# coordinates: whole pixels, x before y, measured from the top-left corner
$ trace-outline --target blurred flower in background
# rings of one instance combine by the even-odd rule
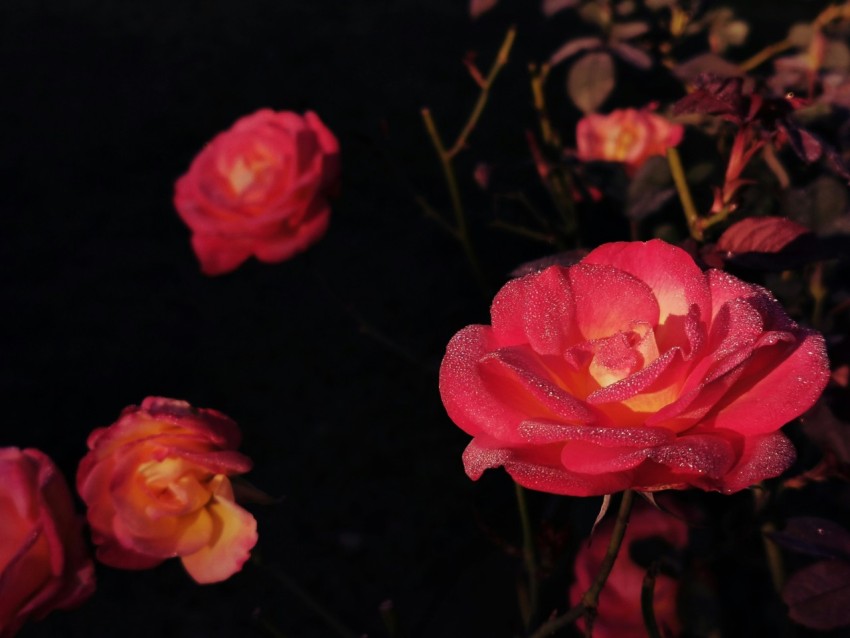
[[[304,250],[322,237],[328,226],[330,211],[328,197],[336,190],[339,173],[339,146],[337,140],[315,113],[309,112],[302,116],[293,112],[262,109],[237,121],[232,128],[216,136],[194,159],[187,173],[176,181],[174,203],[180,216],[192,231],[192,245],[205,274],[216,275],[232,271],[252,255],[264,262],[283,261]]]
[[[82,522],[74,512],[71,494],[63,477],[51,459],[37,449],[0,448],[0,571],[0,638],[8,638],[14,635],[27,619],[40,619],[54,609],[67,609],[80,604],[92,594],[95,588],[94,569],[81,533]]]
[[[647,506],[636,508],[631,516],[619,555],[599,597],[597,617],[593,625],[593,635],[597,638],[644,638],[647,634],[641,610],[641,591],[648,565],[642,565],[634,560],[633,553],[645,554],[649,561],[662,560],[673,551],[684,548],[688,541],[688,525],[673,516]],[[570,605],[576,605],[595,579],[607,550],[614,522],[610,519],[603,523],[590,540],[578,552],[575,563],[575,579],[569,591]],[[661,572],[655,579],[653,604],[656,621],[663,636],[678,635],[681,628],[677,613],[678,580]],[[643,552],[637,545],[646,542]],[[583,618],[577,625],[584,629]]]

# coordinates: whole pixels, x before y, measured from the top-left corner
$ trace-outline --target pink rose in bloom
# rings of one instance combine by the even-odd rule
[[[283,261],[304,250],[322,237],[328,226],[330,211],[327,197],[337,186],[339,170],[339,144],[315,113],[309,112],[302,116],[293,112],[262,109],[237,121],[232,128],[216,136],[194,159],[187,173],[176,181],[174,204],[180,216],[192,231],[192,245],[205,274],[216,275],[232,271],[252,255],[265,262]]]
[[[683,136],[683,127],[669,122],[668,120],[647,110],[621,109],[612,111],[609,115],[593,114],[584,117],[578,122],[576,136],[578,158],[583,161],[625,162],[629,174],[633,174],[650,156],[665,155],[668,148],[678,145]]]
[[[240,570],[257,540],[256,521],[250,514],[235,503],[229,476],[245,473],[251,468],[251,460],[236,451],[241,437],[236,424],[225,415],[211,409],[196,409],[183,401],[149,396],[141,405],[127,407],[115,424],[92,431],[88,441],[89,452],[80,463],[77,478],[78,491],[88,507],[88,516],[99,560],[110,566],[129,569],[151,568],[166,559],[179,556],[188,573],[200,584],[223,581]]]
[[[0,567],[0,638],[10,638],[29,618],[40,619],[54,609],[67,609],[82,603],[95,589],[94,568],[81,534],[82,522],[75,513],[70,492],[62,475],[50,459],[39,450],[11,448],[0,448]]]
[[[630,546],[637,541],[659,538],[675,549],[685,548],[688,538],[687,524],[672,516],[651,508],[636,508],[630,519],[623,543],[608,579],[600,594],[597,609],[598,615],[593,625],[593,638],[645,638],[647,634],[641,610],[641,591],[646,568],[635,563],[629,555]],[[614,520],[610,519],[600,526],[589,545],[584,544],[577,555],[575,563],[575,581],[569,591],[570,606],[577,604],[599,573],[601,564],[608,548]],[[676,611],[676,601],[679,583],[675,579],[662,573],[656,577],[653,597],[655,617],[663,636],[677,636],[681,630]],[[583,629],[585,624],[582,618],[577,624]]]
[[[703,273],[685,251],[659,240],[604,244],[570,267],[554,266],[507,283],[497,295],[491,307],[492,326],[472,325],[460,331],[450,342],[440,370],[440,392],[449,417],[473,438],[463,455],[467,475],[476,480],[485,469],[502,466],[523,486],[553,493],[582,496],[608,494],[629,488],[647,491],[693,487],[730,493],[783,472],[795,458],[794,448],[779,429],[813,405],[828,381],[829,371],[823,336],[794,323],[768,291],[715,269]]]

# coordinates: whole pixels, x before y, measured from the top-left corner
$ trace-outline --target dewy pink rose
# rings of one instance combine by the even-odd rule
[[[115,424],[92,431],[88,441],[89,452],[81,461],[77,476],[78,491],[88,507],[88,517],[99,560],[111,566],[129,569],[150,568],[169,558],[179,557],[191,577],[201,584],[223,581],[241,569],[257,539],[256,520],[235,502],[229,477],[247,472],[251,466],[250,459],[236,451],[241,437],[236,423],[216,410],[194,408],[184,401],[149,396],[141,405],[127,407]]]
[[[192,231],[192,245],[205,274],[216,275],[233,270],[252,255],[264,262],[283,261],[304,250],[318,240],[327,230],[330,213],[328,197],[336,189],[339,175],[339,146],[337,140],[315,113],[309,112],[302,116],[292,112],[263,109],[236,121],[232,128],[216,136],[194,159],[187,173],[176,181],[174,204],[180,216]]]
[[[630,173],[634,173],[649,157],[665,154],[668,148],[678,145],[682,138],[684,130],[681,125],[673,124],[666,119],[647,110],[625,109],[617,109],[607,115],[593,114],[583,117],[578,123],[576,132],[577,154],[578,158],[584,161],[603,161],[624,163]]]
[[[529,488],[567,495],[600,495],[631,488],[647,491],[693,487],[730,493],[783,472],[795,458],[794,448],[779,429],[813,405],[828,381],[829,369],[822,335],[793,323],[768,291],[716,269],[703,273],[686,252],[659,240],[603,244],[570,268],[557,266],[508,282],[497,295],[491,308],[492,326],[472,325],[460,331],[450,342],[440,370],[440,392],[449,417],[473,438],[463,455],[467,474],[475,480],[488,468],[504,466],[517,482]]]
[[[593,638],[645,638],[647,634],[641,607],[641,592],[646,569],[633,561],[628,553],[633,543],[650,539],[659,539],[674,549],[684,548],[688,540],[687,524],[673,516],[654,509],[638,506],[631,515],[621,549],[599,598],[596,619],[593,625]],[[596,578],[608,548],[614,522],[610,519],[602,524],[589,543],[582,545],[576,557],[575,566],[575,580],[569,591],[570,606],[577,604]],[[653,599],[654,614],[662,634],[667,637],[679,635],[681,630],[676,607],[679,584],[675,579],[662,573],[656,577]],[[583,617],[578,623],[580,628],[584,627]]]
[[[78,605],[93,593],[95,586],[93,565],[82,537],[82,520],[75,514],[70,492],[62,475],[50,459],[37,449],[0,448],[0,571],[0,638],[10,638],[29,618],[40,619],[54,609],[66,609]]]

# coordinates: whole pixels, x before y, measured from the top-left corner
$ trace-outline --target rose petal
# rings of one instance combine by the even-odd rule
[[[641,322],[656,326],[659,316],[659,306],[649,286],[626,272],[606,264],[595,265],[587,263],[586,259],[567,270],[575,302],[577,327],[583,338],[588,340],[608,337],[620,331],[629,330],[631,324]],[[616,300],[616,302],[600,303],[600,299],[605,300]]]
[[[250,551],[257,542],[256,521],[252,515],[227,498],[217,498],[206,508],[212,518],[213,526],[211,544],[194,553],[181,557],[182,562],[187,571],[196,582],[203,584],[223,581],[240,570],[250,555]]]
[[[663,324],[670,315],[686,316],[694,303],[700,310],[699,315],[704,322],[709,315],[711,300],[705,277],[693,260],[684,250],[657,239],[646,242],[620,242],[605,244],[595,249],[584,259],[582,263],[609,265],[632,275],[650,288],[659,306],[660,312],[657,323]],[[616,295],[607,298],[620,300]]]
[[[550,267],[540,272],[509,281],[495,297],[491,308],[492,326],[497,338],[502,345],[515,345],[528,343],[534,351],[541,354],[560,355],[579,337],[575,323],[575,306],[567,268]]]

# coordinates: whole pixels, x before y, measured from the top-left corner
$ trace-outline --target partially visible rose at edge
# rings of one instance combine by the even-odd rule
[[[0,571],[0,638],[11,638],[29,618],[39,620],[54,609],[66,609],[79,605],[92,594],[95,588],[94,569],[82,536],[82,521],[74,511],[71,494],[63,477],[53,462],[37,449],[0,448]]]
[[[730,493],[784,472],[796,456],[792,445],[779,429],[814,405],[830,377],[823,335],[794,323],[768,291],[719,270],[701,271],[686,251],[658,240],[604,244],[570,267],[557,266],[508,282],[496,296],[491,307],[492,325],[469,325],[450,340],[440,371],[440,393],[450,418],[473,438],[463,455],[467,475],[476,480],[486,469],[504,466],[517,482],[532,489],[577,496],[603,495],[629,488],[647,491],[693,487]]]
[[[683,127],[649,111],[629,108],[614,110],[609,115],[591,114],[584,117],[578,122],[576,133],[577,157],[583,161],[600,161],[625,163],[628,173],[633,174],[649,157],[666,154],[668,148],[678,145],[682,139],[684,131]]]
[[[187,173],[178,179],[175,186],[174,204],[180,216],[192,231],[192,246],[205,274],[216,275],[232,271],[251,256],[270,263],[283,261],[304,250],[321,238],[327,230],[330,213],[329,197],[337,189],[339,173],[339,145],[336,138],[313,111],[301,115],[288,111],[276,112],[270,109],[262,109],[238,120],[232,127],[213,138],[193,160]]]
[[[658,538],[675,550],[686,547],[688,539],[687,524],[673,516],[646,506],[638,505],[631,515],[622,546],[608,579],[599,596],[596,619],[593,625],[594,638],[643,638],[647,635],[641,608],[641,592],[646,569],[632,560],[630,550],[635,542]],[[570,606],[577,604],[597,576],[609,544],[613,526],[610,519],[600,526],[588,544],[583,544],[576,557],[574,568],[576,578],[569,592]],[[678,580],[661,572],[656,578],[653,597],[654,616],[663,636],[678,636],[682,628],[677,613]],[[581,629],[584,625],[582,618],[578,624]]]
[[[241,569],[257,540],[256,522],[252,515],[236,504],[229,477],[247,472],[251,467],[250,459],[236,451],[241,438],[236,423],[216,410],[194,408],[184,401],[149,396],[141,405],[127,407],[115,424],[92,431],[88,441],[89,453],[81,460],[77,476],[78,491],[88,507],[87,516],[97,548],[97,558],[107,565],[128,569],[150,568],[169,558],[179,557],[191,577],[201,584],[223,581]]]

